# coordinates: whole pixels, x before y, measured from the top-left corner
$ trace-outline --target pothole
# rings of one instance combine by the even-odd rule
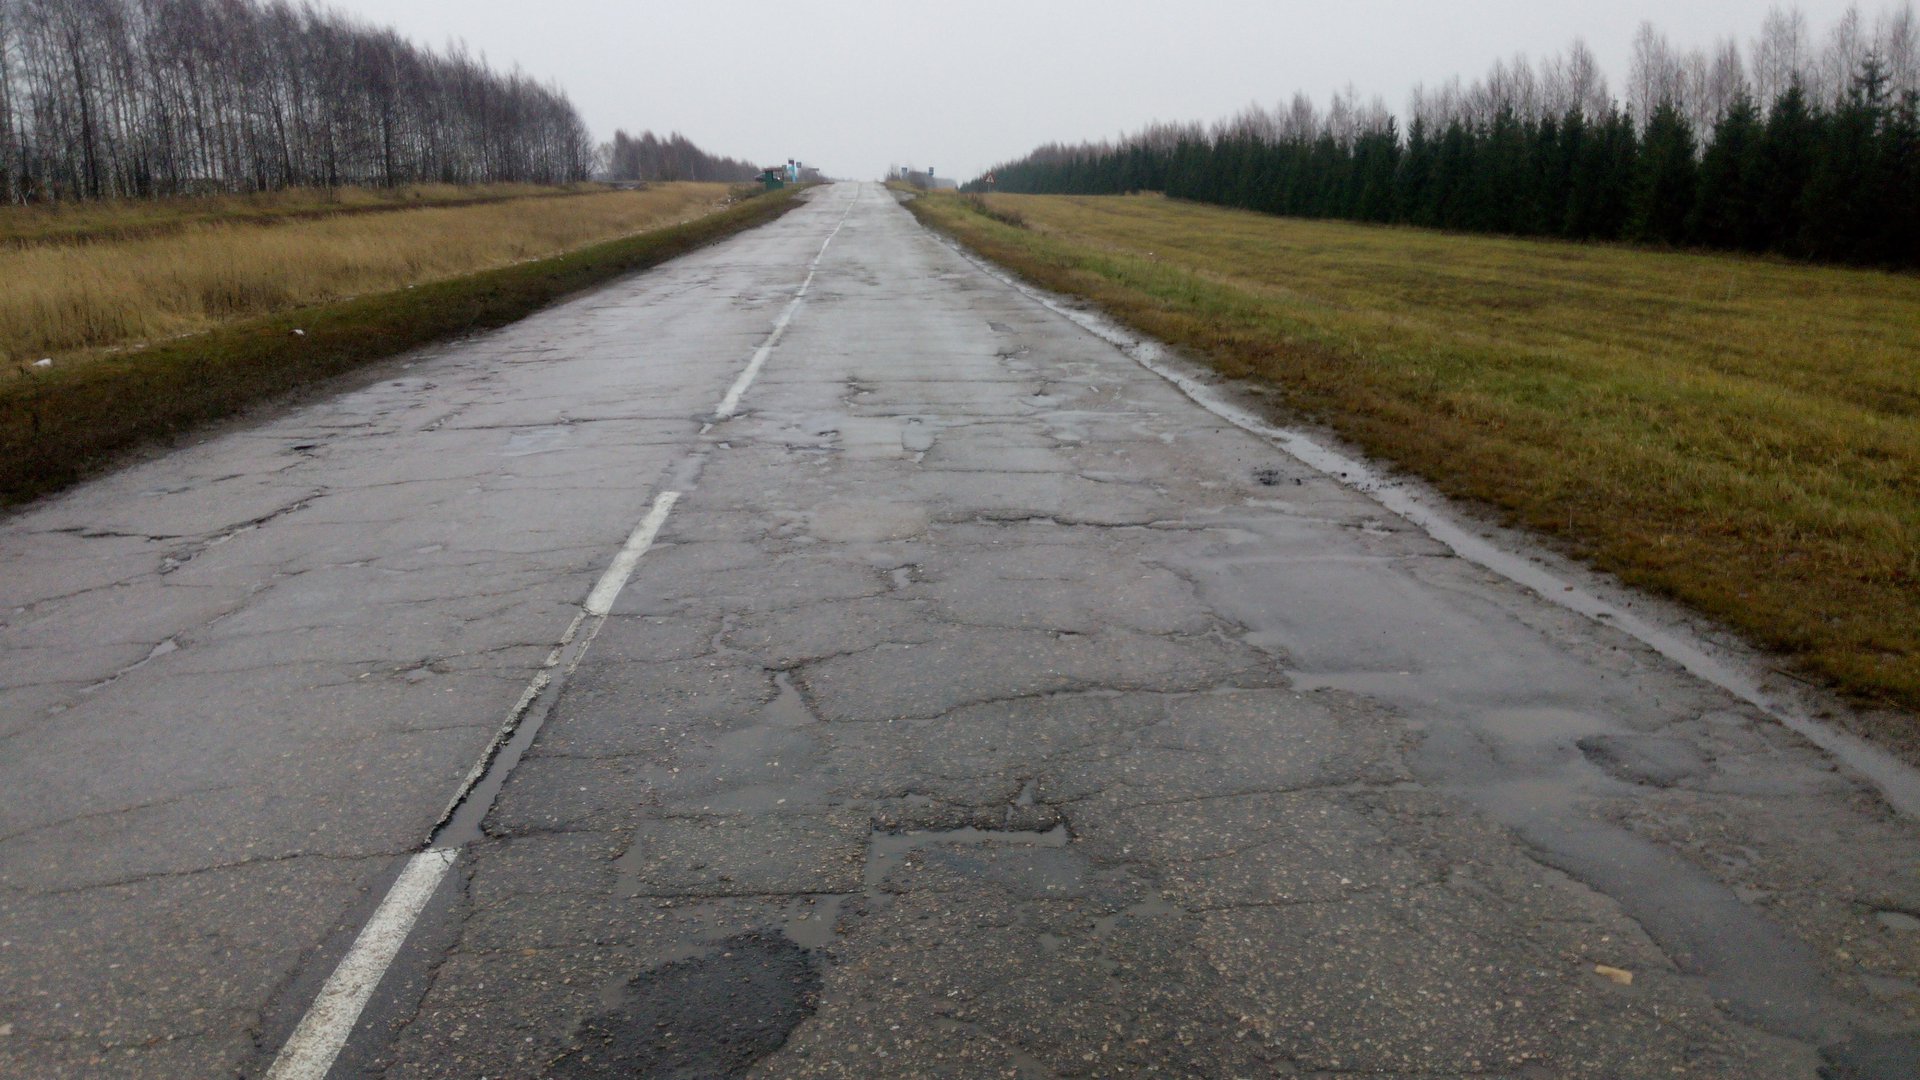
[[[1185,917],[1186,911],[1162,897],[1154,896],[1106,916],[1092,920],[1092,929],[1095,937],[1103,940],[1109,938],[1123,923],[1163,917]]]
[[[950,830],[895,832],[877,830],[873,832],[863,876],[863,885],[868,892],[876,891],[890,873],[907,855],[925,849],[946,846],[980,846],[993,845],[1038,848],[1065,848],[1071,839],[1066,824],[1061,823],[1045,831],[987,830],[969,826]]]
[[[783,931],[790,940],[805,949],[814,950],[824,949],[835,941],[835,927],[849,896],[845,894],[820,894],[800,897],[790,903]]]
[[[1875,919],[1882,926],[1890,930],[1903,933],[1920,933],[1920,918],[1905,911],[1887,909],[1875,912]]]
[[[792,680],[791,672],[781,671],[774,676],[776,696],[762,708],[760,715],[763,723],[782,728],[799,728],[813,725],[819,721]]]

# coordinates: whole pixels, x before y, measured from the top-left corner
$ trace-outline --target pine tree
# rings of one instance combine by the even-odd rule
[[[1686,242],[1688,218],[1694,207],[1698,177],[1694,137],[1686,117],[1668,100],[1656,106],[1643,139],[1630,213],[1629,235],[1638,240],[1677,245]]]
[[[1564,218],[1565,195],[1570,185],[1570,164],[1562,138],[1560,121],[1549,116],[1533,127],[1531,132],[1529,190],[1521,231],[1534,235],[1557,235]]]
[[[1474,159],[1472,137],[1462,123],[1457,120],[1450,123],[1440,142],[1426,212],[1422,224],[1443,228],[1468,228]]]
[[[1763,135],[1755,186],[1758,203],[1755,242],[1767,249],[1790,254],[1801,254],[1804,216],[1802,200],[1813,169],[1813,160],[1821,132],[1820,118],[1810,111],[1804,90],[1795,79],[1773,104]]]
[[[1210,136],[1158,127],[1118,143],[1043,147],[1022,160],[997,167],[1002,191],[1109,193],[1145,190],[1268,213],[1596,240],[1621,240],[1782,253],[1841,261],[1920,267],[1920,91],[1892,92],[1897,82],[1876,54],[1867,54],[1843,99],[1824,107],[1781,70],[1769,69],[1768,87],[1786,84],[1768,108],[1739,91],[1739,70],[1703,90],[1733,98],[1699,114],[1716,116],[1710,130],[1698,130],[1672,99],[1643,117],[1610,102],[1587,81],[1548,91],[1567,111],[1546,119],[1508,103],[1484,120],[1483,104],[1518,97],[1508,82],[1477,87],[1468,98],[1430,98],[1399,140],[1393,120],[1315,123],[1310,112],[1248,114]]]
[[[1920,92],[1909,90],[1893,110],[1884,135],[1885,171],[1878,201],[1887,250],[1886,262],[1896,266],[1920,267],[1920,125]]]
[[[1511,233],[1519,231],[1529,169],[1527,138],[1518,118],[1510,108],[1502,108],[1480,141],[1479,151],[1475,156],[1475,183],[1473,187],[1473,208],[1466,226],[1480,231]]]
[[[1393,221],[1396,198],[1395,184],[1402,152],[1398,134],[1391,123],[1386,130],[1374,132],[1362,137],[1356,148],[1355,174],[1358,180],[1354,214],[1359,220],[1375,222]]]
[[[1875,56],[1868,56],[1844,100],[1828,119],[1803,197],[1802,248],[1815,258],[1872,262],[1879,253],[1876,191],[1881,170],[1879,136],[1887,118],[1886,74]]]
[[[1424,119],[1416,118],[1409,128],[1407,146],[1395,174],[1393,220],[1404,223],[1424,223],[1437,149],[1428,132]]]
[[[1816,259],[1872,259],[1872,184],[1882,109],[1885,105],[1884,76],[1871,89],[1856,78],[1846,97],[1828,119],[1803,197],[1806,218],[1801,221],[1801,249]]]
[[[1549,230],[1562,237],[1584,239],[1592,235],[1593,205],[1597,197],[1599,153],[1604,144],[1594,137],[1593,129],[1583,111],[1577,105],[1568,111],[1561,124],[1560,143],[1566,176],[1557,201],[1555,216],[1549,224]]]
[[[1749,96],[1741,94],[1714,128],[1711,142],[1701,162],[1699,188],[1687,231],[1693,242],[1714,247],[1755,250],[1764,245],[1756,224],[1759,212],[1758,176],[1763,132],[1757,107]]]
[[[1615,240],[1625,236],[1630,191],[1637,169],[1638,142],[1632,115],[1614,109],[1588,127],[1583,118],[1580,122],[1583,133],[1575,162],[1564,235],[1577,240]]]
[[[1606,174],[1601,187],[1597,238],[1615,240],[1627,238],[1631,209],[1631,195],[1638,172],[1642,147],[1632,113],[1622,110],[1611,114],[1606,134]]]
[[[1308,206],[1304,213],[1310,217],[1336,217],[1342,214],[1341,202],[1345,186],[1345,153],[1331,133],[1323,133],[1313,144],[1309,159]]]

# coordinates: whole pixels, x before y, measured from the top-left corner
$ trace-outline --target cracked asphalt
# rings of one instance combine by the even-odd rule
[[[1920,1068],[1920,832],[1847,766],[1631,639],[1483,571],[1372,501],[1198,407],[1164,379],[960,257],[872,185],[841,184],[776,223],[479,338],[412,355],[364,386],[217,434],[13,515],[0,533],[0,1075],[260,1076],[658,494],[682,494],[347,1043],[334,1076],[1017,1077],[1912,1077]],[[713,413],[838,226],[808,290],[732,418]]]

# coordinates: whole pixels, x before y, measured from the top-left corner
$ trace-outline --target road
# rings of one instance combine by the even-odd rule
[[[1478,566],[1371,498],[1196,404],[1174,384],[930,236],[877,185],[835,184],[778,222],[480,337],[413,355],[326,399],[255,418],[23,510],[0,525],[0,1075],[287,1076],[1084,1076],[1897,1077],[1920,1071],[1920,830],[1855,769],[1630,636]],[[448,805],[514,721],[518,733],[444,827]]]

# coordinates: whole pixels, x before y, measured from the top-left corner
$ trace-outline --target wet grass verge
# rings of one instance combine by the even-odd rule
[[[571,293],[647,268],[778,217],[795,206],[799,187],[754,197],[690,222],[581,248],[564,254],[465,276],[247,320],[212,331],[64,368],[23,368],[0,379],[0,505],[14,505],[65,487],[135,448],[181,434],[266,399],[437,340],[509,324]]]
[[[1885,709],[1871,734],[1912,751],[1920,737],[1920,429],[1920,277],[1729,256],[1637,250],[1284,219],[1151,197],[986,197],[983,205],[935,194],[908,203],[920,219],[1045,289],[1089,299],[1119,321],[1207,361],[1224,374],[1267,383],[1279,408],[1522,526],[1634,586],[1683,602],[1785,657],[1783,671]]]

